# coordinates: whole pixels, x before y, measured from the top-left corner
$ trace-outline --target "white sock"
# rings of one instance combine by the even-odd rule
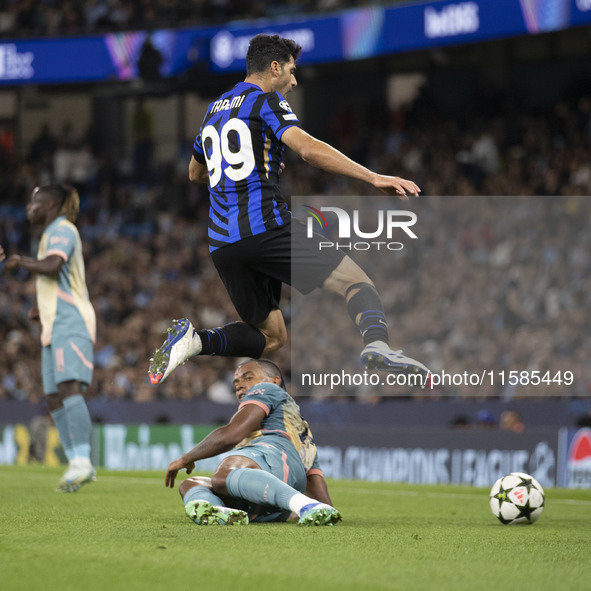
[[[89,459],[85,457],[74,457],[69,461],[69,465],[72,466],[88,468],[92,467],[92,465]]]
[[[197,355],[201,352],[202,348],[202,342],[200,337],[195,329],[193,329],[193,334],[191,338],[189,349],[189,358]]]
[[[319,503],[319,502],[301,493],[297,493],[290,499],[289,503],[289,507],[291,511],[299,515],[302,508],[308,504]]]

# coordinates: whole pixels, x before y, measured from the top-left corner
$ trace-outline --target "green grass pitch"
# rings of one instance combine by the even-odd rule
[[[185,517],[179,494],[163,486],[163,472],[99,472],[98,481],[71,495],[53,492],[62,470],[38,466],[16,467],[0,467],[0,587],[3,591],[72,590],[96,591],[141,590],[252,591],[444,590],[463,591],[511,589],[545,591],[588,591],[591,587],[591,491],[552,489],[546,490],[546,508],[539,521],[531,526],[504,526],[494,518],[488,507],[488,490],[447,486],[426,486],[344,481],[329,481],[333,501],[343,514],[343,522],[335,527],[302,528],[292,524],[255,524],[245,527],[198,527]]]

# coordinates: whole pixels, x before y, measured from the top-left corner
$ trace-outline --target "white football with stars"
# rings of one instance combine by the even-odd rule
[[[537,480],[528,474],[519,472],[513,472],[498,479],[491,488],[489,499],[491,511],[505,525],[518,524],[530,524],[538,520],[544,508],[545,500],[544,490]]]

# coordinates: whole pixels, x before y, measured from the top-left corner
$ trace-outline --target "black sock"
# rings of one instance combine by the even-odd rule
[[[201,355],[216,355],[230,357],[248,357],[257,359],[261,356],[266,344],[266,340],[263,334],[256,328],[244,322],[234,322],[221,327],[210,329],[198,330],[197,333],[201,339],[202,345]]]
[[[358,327],[362,335],[364,344],[366,345],[377,340],[388,343],[389,337],[386,319],[381,299],[375,287],[367,283],[359,283],[351,286],[346,293],[354,289],[360,290],[351,297],[347,304],[347,308],[350,316],[353,321]],[[357,316],[361,314],[359,323],[357,325]]]

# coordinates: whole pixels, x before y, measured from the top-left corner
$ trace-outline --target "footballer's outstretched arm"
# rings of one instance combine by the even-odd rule
[[[398,177],[378,174],[357,163],[325,142],[318,140],[298,127],[294,126],[284,131],[281,137],[281,141],[301,156],[303,160],[314,166],[333,173],[337,173],[367,182],[386,194],[398,197],[403,200],[408,200],[408,195],[418,196],[420,189],[414,182]]]
[[[209,434],[191,450],[176,460],[170,463],[166,473],[165,486],[173,488],[177,472],[186,467],[188,474],[194,469],[196,461],[212,457],[230,450],[251,433],[259,428],[266,412],[257,405],[247,404],[237,411],[228,424],[216,429]]]
[[[62,256],[53,254],[43,259],[35,259],[31,257],[23,256],[16,254],[8,256],[4,267],[8,270],[19,266],[33,273],[52,276],[56,276],[60,270],[65,261]]]

